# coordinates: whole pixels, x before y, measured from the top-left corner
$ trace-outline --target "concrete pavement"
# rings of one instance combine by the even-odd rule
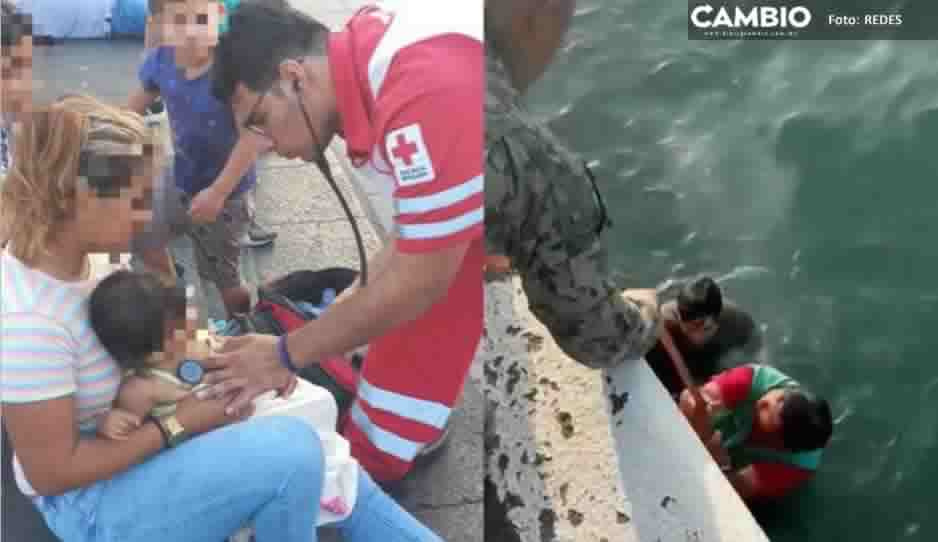
[[[481,357],[484,361],[483,393],[486,400],[486,542],[636,542],[647,539],[638,537],[632,524],[632,508],[619,480],[610,422],[604,403],[601,372],[581,366],[563,354],[540,322],[530,313],[518,278],[511,277],[489,284],[486,291],[486,336]]]

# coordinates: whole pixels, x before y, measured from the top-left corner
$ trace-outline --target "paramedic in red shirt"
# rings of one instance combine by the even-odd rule
[[[682,391],[680,407],[717,462],[723,467],[728,479],[742,498],[752,501],[784,497],[811,479],[819,468],[823,452],[833,433],[831,409],[827,401],[808,392],[795,380],[773,367],[759,364],[749,364],[725,371],[712,378],[700,391],[708,405],[698,409],[689,390]]]
[[[368,282],[331,307],[322,317],[283,337],[251,335],[231,339],[219,355],[207,361],[213,387],[207,395],[241,389],[233,409],[270,389],[287,390],[295,369],[370,343],[355,402],[342,428],[356,458],[376,479],[386,482],[403,478],[420,452],[439,439],[462,390],[483,330],[483,86],[482,1],[446,2],[411,0],[398,13],[364,7],[337,33],[295,9],[248,3],[232,12],[229,31],[216,48],[215,94],[231,106],[242,125],[269,138],[278,155],[317,161],[335,134],[344,140],[348,157],[359,173],[389,187],[396,210],[394,236],[369,262]]]

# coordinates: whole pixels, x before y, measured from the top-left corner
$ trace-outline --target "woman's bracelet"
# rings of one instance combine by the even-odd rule
[[[171,448],[170,436],[167,430],[158,418],[157,418],[151,414],[146,416],[145,421],[152,422],[158,429],[162,437],[163,443],[163,449]]]

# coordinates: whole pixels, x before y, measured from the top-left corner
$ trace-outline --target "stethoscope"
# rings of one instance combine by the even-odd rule
[[[325,155],[325,151],[314,129],[310,118],[303,102],[298,81],[294,81],[294,89],[298,104],[302,113],[313,142],[314,150],[314,162],[322,174],[329,183],[337,196],[352,227],[359,255],[360,265],[359,283],[362,288],[367,285],[367,258],[360,230],[348,203],[338,186],[331,172],[331,168]]]
[[[332,175],[331,168],[325,155],[325,150],[313,127],[310,117],[303,102],[298,81],[294,81],[294,90],[298,103],[314,145],[314,162],[322,174],[329,183],[339,200],[353,231],[359,255],[360,265],[359,283],[362,288],[367,285],[367,258],[362,237],[358,225],[348,204]],[[357,74],[357,60],[353,47],[350,55],[353,68]],[[346,29],[349,33],[351,41],[355,42],[354,30],[351,24],[347,24]]]

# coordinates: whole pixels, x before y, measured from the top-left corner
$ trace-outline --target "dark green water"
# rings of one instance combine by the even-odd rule
[[[728,294],[753,311],[766,332],[770,361],[829,398],[836,414],[836,433],[816,482],[798,496],[758,515],[772,541],[938,541],[938,372],[938,254],[933,237],[938,210],[938,42],[690,42],[686,37],[685,1],[582,0],[566,49],[529,98],[530,103],[573,148],[595,163],[615,224],[607,236],[615,267],[630,285],[647,286],[705,271],[720,277]]]

